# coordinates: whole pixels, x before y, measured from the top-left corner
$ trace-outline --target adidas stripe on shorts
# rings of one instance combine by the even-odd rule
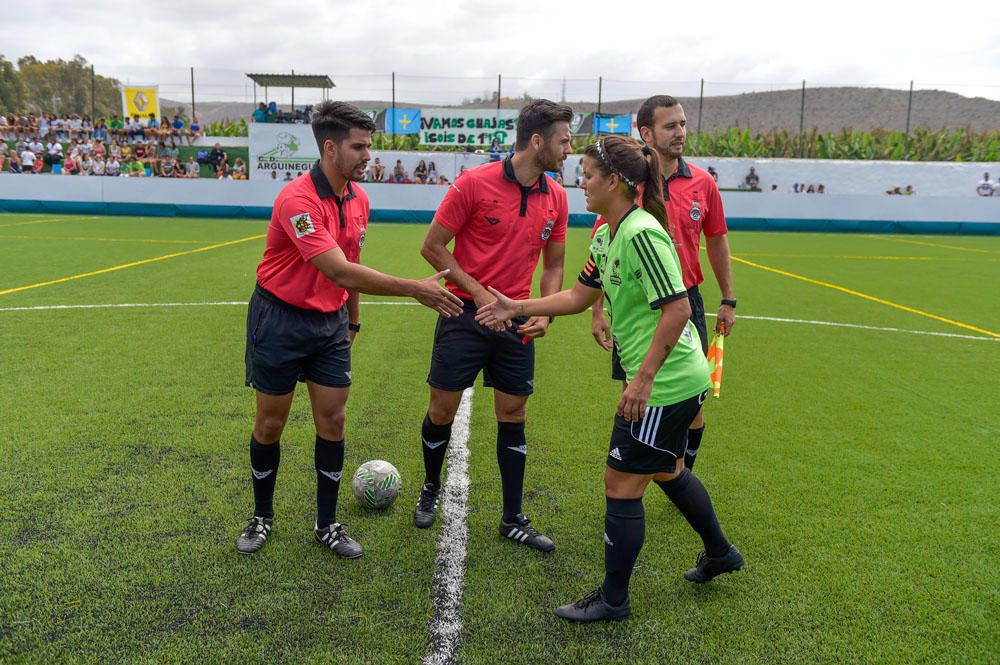
[[[649,474],[674,471],[677,459],[682,458],[686,449],[688,429],[707,395],[708,391],[674,404],[647,408],[644,418],[638,421],[629,421],[616,414],[606,464],[617,471],[638,474]]]

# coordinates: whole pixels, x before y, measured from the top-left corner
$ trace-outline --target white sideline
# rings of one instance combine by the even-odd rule
[[[435,565],[436,569],[432,585],[434,615],[429,624],[428,652],[422,662],[426,665],[448,665],[456,662],[456,653],[462,627],[462,618],[460,608],[465,569],[466,548],[468,533],[466,519],[468,514],[467,499],[469,491],[468,463],[469,459],[469,441],[473,387],[464,391],[454,422],[447,454],[447,479],[444,484],[441,514],[443,523]]]
[[[849,323],[749,315],[738,315],[738,320],[755,320],[784,323],[824,326],[910,334],[993,342],[1000,342],[1000,338],[940,332],[873,326]],[[30,306],[0,307],[0,312],[58,310],[128,308],[149,308],[223,306],[246,306],[248,301],[216,301],[212,302],[141,303],[98,304],[48,305]],[[421,306],[418,302],[411,301],[361,301],[362,305]],[[705,313],[709,317],[716,317],[711,313]]]

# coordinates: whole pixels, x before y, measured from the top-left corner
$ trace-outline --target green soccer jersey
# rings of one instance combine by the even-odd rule
[[[677,253],[669,236],[653,216],[636,205],[624,218],[612,237],[609,225],[603,225],[595,233],[590,247],[591,259],[578,278],[585,286],[603,289],[605,296],[604,305],[612,324],[612,333],[627,380],[632,380],[648,351],[661,316],[661,305],[676,299],[687,297]],[[689,320],[674,347],[656,376],[648,405],[652,407],[673,404],[697,395],[709,388],[709,370],[694,323]]]

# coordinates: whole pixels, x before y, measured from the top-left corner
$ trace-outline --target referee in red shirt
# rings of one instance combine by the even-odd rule
[[[658,154],[668,216],[681,264],[684,283],[688,293],[692,311],[691,319],[699,333],[703,349],[707,352],[708,338],[704,304],[697,286],[703,281],[699,257],[699,244],[703,232],[708,257],[722,296],[714,331],[729,335],[735,322],[736,300],[734,296],[726,222],[720,194],[714,178],[707,172],[686,162],[682,157],[686,139],[686,118],[683,108],[675,98],[667,95],[656,95],[645,100],[638,110],[636,123],[643,141]],[[704,410],[700,410],[689,430],[685,466],[692,470],[704,433]],[[593,309],[593,335],[606,350],[611,348],[610,326],[599,302]],[[623,381],[626,377],[614,357],[612,377]]]
[[[408,296],[448,317],[462,313],[461,301],[437,283],[447,270],[417,282],[388,275],[358,264],[366,236],[369,212],[368,195],[355,183],[362,178],[369,160],[374,122],[357,108],[341,102],[324,102],[316,107],[311,124],[322,157],[311,170],[285,186],[275,200],[263,257],[257,269],[257,284],[248,307],[246,351],[246,383],[256,390],[256,416],[249,448],[255,507],[254,514],[236,544],[240,553],[254,553],[264,546],[273,525],[273,496],[280,455],[279,440],[289,414],[297,381],[307,383],[316,431],[317,513],[315,536],[318,542],[344,558],[361,557],[362,549],[336,521],[336,505],[343,465],[345,408],[351,382],[351,345],[360,328],[359,293]]]
[[[463,390],[473,385],[479,372],[484,370],[484,385],[494,388],[495,413],[497,418],[497,456],[504,500],[499,534],[518,543],[546,552],[555,549],[551,540],[533,528],[521,508],[526,455],[525,416],[527,398],[533,390],[534,339],[544,335],[550,323],[549,316],[516,320],[513,328],[486,329],[475,321],[476,309],[496,300],[485,288],[491,286],[513,298],[529,298],[532,278],[540,257],[544,258],[540,286],[542,296],[561,291],[568,211],[566,191],[544,172],[559,171],[570,150],[572,109],[546,100],[536,100],[520,110],[513,156],[465,171],[448,191],[429,228],[422,247],[422,255],[438,270],[451,269],[446,282],[450,290],[464,301],[464,312],[455,319],[440,318],[436,327],[429,377],[430,405],[422,426],[425,479],[414,515],[415,526],[426,528],[434,523],[445,452]],[[446,247],[454,239],[453,252]]]

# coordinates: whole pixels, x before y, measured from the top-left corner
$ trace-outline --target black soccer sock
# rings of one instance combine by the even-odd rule
[[[280,459],[280,441],[269,445],[263,445],[257,442],[255,438],[251,433],[250,444],[250,457],[255,507],[254,516],[273,518],[273,499],[276,475]]]
[[[636,561],[644,542],[645,526],[644,510],[642,499],[616,499],[608,497],[606,501],[605,532],[605,565],[606,575],[602,586],[605,599],[610,605],[621,605],[628,597],[629,582]]]
[[[452,423],[437,425],[432,422],[427,414],[422,425],[422,447],[425,470],[425,484],[430,484],[437,488],[441,487],[441,474],[448,443],[451,435]]]
[[[724,535],[719,524],[707,491],[699,479],[689,469],[684,469],[680,475],[673,480],[656,482],[703,540],[706,553],[711,557],[721,557],[728,551],[730,544]]]
[[[693,469],[703,436],[705,427],[696,428],[692,428],[688,430],[688,437],[687,448],[685,454],[685,467],[689,469]]]
[[[525,423],[498,422],[497,439],[497,459],[501,476],[503,503],[503,518],[505,522],[511,522],[515,516],[522,512],[522,498],[526,459]]]
[[[317,474],[317,491],[316,495],[317,507],[317,528],[325,528],[336,521],[336,509],[344,457],[344,441],[329,441],[316,434],[315,443],[315,466]]]

